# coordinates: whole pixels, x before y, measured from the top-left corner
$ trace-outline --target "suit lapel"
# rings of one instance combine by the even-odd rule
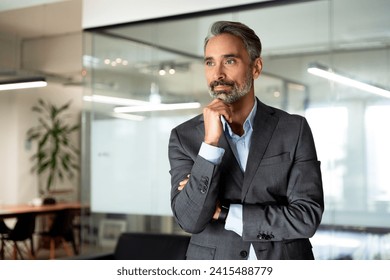
[[[254,122],[253,132],[252,136],[251,145],[247,162],[242,193],[242,201],[244,201],[254,176],[255,175],[261,161],[275,129],[278,122],[278,118],[273,115],[273,110],[259,101],[257,100],[258,104],[257,111]]]

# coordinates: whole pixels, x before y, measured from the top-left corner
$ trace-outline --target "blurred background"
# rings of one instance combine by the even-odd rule
[[[69,124],[80,124],[80,129],[68,138],[80,151],[78,172],[72,180],[56,181],[49,193],[58,201],[80,201],[90,207],[82,210],[76,221],[78,243],[83,254],[113,249],[121,232],[156,232],[184,234],[172,218],[170,207],[170,178],[167,152],[170,130],[178,124],[201,112],[201,107],[210,102],[203,70],[203,41],[211,24],[218,20],[241,21],[256,31],[263,43],[263,74],[255,83],[256,96],[265,103],[306,117],[312,129],[322,170],[325,198],[325,211],[320,228],[312,240],[316,259],[390,259],[390,175],[387,161],[390,156],[390,66],[390,2],[385,0],[247,1],[204,6],[187,10],[168,4],[176,1],[154,1],[156,5],[147,7],[134,1],[128,1],[122,12],[118,10],[120,20],[110,22],[107,18],[115,18],[114,5],[106,5],[107,15],[102,12],[101,4],[92,1],[70,0],[66,1],[31,1],[19,7],[11,1],[0,2],[0,84],[17,79],[44,78],[49,85],[41,88],[0,91],[0,155],[0,206],[27,203],[39,196],[48,175],[31,173],[31,156],[36,152],[37,144],[26,138],[26,131],[40,122],[31,108],[40,98],[59,106],[71,100]],[[129,19],[120,18],[128,12]],[[98,23],[95,18],[106,18]]]

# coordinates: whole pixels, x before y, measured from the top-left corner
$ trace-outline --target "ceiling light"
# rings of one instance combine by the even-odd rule
[[[106,104],[117,105],[128,106],[149,104],[149,102],[145,101],[124,98],[114,97],[99,95],[95,95],[87,96],[87,95],[83,97],[84,101],[100,103]]]
[[[136,112],[157,111],[177,110],[184,109],[195,109],[200,108],[201,104],[197,102],[181,103],[173,103],[169,104],[153,103],[146,101],[131,99],[114,97],[98,95],[87,95],[83,97],[83,101],[115,105],[122,106],[114,108],[114,113],[127,113]]]
[[[329,80],[359,89],[385,97],[390,98],[390,91],[377,86],[372,85],[368,83],[362,82],[337,73],[331,69],[316,63],[315,64],[311,64],[307,70],[309,73]]]
[[[97,65],[99,63],[100,59],[92,56],[87,55],[83,55],[83,64],[88,65]]]
[[[176,110],[189,109],[195,109],[200,108],[201,104],[197,102],[190,102],[188,103],[183,103],[161,104],[153,104],[151,103],[147,105],[135,106],[122,107],[118,107],[114,108],[114,112],[119,113],[130,113],[139,112],[160,111]]]
[[[112,113],[112,116],[116,118],[119,118],[128,120],[137,121],[141,121],[145,119],[145,117],[143,116],[129,114],[119,113]]]
[[[175,66],[172,64],[171,64],[168,71],[170,75],[171,73],[171,75],[175,74],[176,70],[175,71]]]
[[[32,88],[43,87],[47,86],[47,83],[44,78],[25,78],[27,79],[23,79],[4,81],[0,81],[0,90],[10,90],[21,89]]]

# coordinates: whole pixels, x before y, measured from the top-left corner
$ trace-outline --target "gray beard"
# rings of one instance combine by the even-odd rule
[[[231,91],[214,91],[212,86],[209,87],[209,92],[210,96],[214,99],[219,99],[228,104],[232,104],[238,100],[242,97],[248,94],[252,86],[253,82],[253,78],[251,74],[249,73],[246,80],[244,85],[240,88],[238,87],[236,83],[234,83],[234,85]]]

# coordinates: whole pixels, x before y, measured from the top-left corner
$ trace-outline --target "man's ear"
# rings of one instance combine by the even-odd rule
[[[253,73],[253,79],[257,79],[260,75],[262,70],[262,67],[263,63],[261,57],[260,57],[256,59],[253,64],[253,70],[252,75]]]

